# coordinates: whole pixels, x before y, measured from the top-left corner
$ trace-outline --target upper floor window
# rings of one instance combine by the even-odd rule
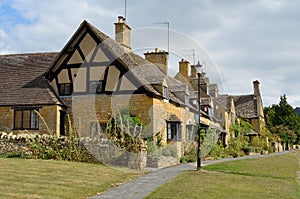
[[[167,137],[168,141],[173,140],[180,141],[181,139],[181,123],[179,122],[167,122]]]
[[[168,87],[167,86],[163,86],[163,96],[166,100],[167,99],[169,98],[168,91]]]
[[[90,93],[102,93],[104,92],[103,81],[91,81],[90,84]]]
[[[189,96],[187,95],[185,95],[185,105],[189,106]]]
[[[71,83],[60,83],[62,84],[58,84],[59,95],[70,95],[72,94],[72,90]]]
[[[38,130],[39,128],[39,117],[37,111],[39,110],[36,108],[24,108],[20,109],[15,109],[14,112],[14,129],[18,130],[22,130],[26,129],[31,130]]]

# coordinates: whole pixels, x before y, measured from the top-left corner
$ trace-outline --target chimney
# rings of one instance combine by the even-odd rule
[[[191,78],[197,78],[197,74],[196,65],[192,65],[191,68]]]
[[[218,85],[216,84],[209,84],[209,95],[213,97],[218,97],[219,90],[218,89]]]
[[[164,51],[159,51],[156,47],[154,52],[150,52],[144,53],[145,57],[145,59],[152,63],[157,65],[160,70],[167,76],[168,76],[168,52]]]
[[[118,22],[116,23],[115,24],[115,40],[123,46],[125,51],[131,51],[130,40],[130,36],[131,28],[127,25],[126,20],[123,16],[119,16],[118,18]]]
[[[257,79],[256,81],[253,81],[254,93],[255,96],[260,96],[260,90],[259,85],[260,87],[260,83]]]
[[[189,61],[182,59],[179,63],[179,73],[184,77],[187,79],[189,79],[189,69],[190,65]]]

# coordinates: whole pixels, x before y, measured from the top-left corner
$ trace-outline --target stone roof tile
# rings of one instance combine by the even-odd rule
[[[0,55],[0,105],[11,106],[15,105],[50,104],[62,104],[58,97],[52,91],[52,89],[48,81],[44,77],[45,72],[46,72],[50,65],[54,60],[58,53],[36,53],[34,54],[24,54],[4,55]]]

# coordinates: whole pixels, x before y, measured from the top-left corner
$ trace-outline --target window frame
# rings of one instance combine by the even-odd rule
[[[70,83],[59,83],[58,86],[58,92],[60,96],[66,96],[71,95],[73,91],[72,84]],[[68,91],[67,88],[66,90],[67,86],[69,86]],[[66,92],[67,91],[69,92]]]
[[[104,81],[90,81],[89,84],[89,93],[93,93],[98,94],[104,93]],[[92,88],[93,84],[96,84],[96,87],[94,88]],[[101,88],[98,87],[101,85]]]
[[[181,122],[167,122],[167,140],[170,141],[181,141],[182,139],[182,133]]]
[[[39,115],[35,111],[39,112],[39,108],[14,108],[14,119],[13,130],[39,130]],[[18,114],[19,112],[19,116]],[[20,118],[17,118],[18,117]]]
[[[169,94],[168,87],[167,86],[163,86],[163,98],[165,99],[169,99]]]
[[[188,106],[190,105],[190,101],[189,103],[190,98],[189,95],[185,94],[185,105]]]
[[[187,124],[186,127],[186,141],[196,141],[196,134],[198,130],[197,127],[197,125],[193,124]]]

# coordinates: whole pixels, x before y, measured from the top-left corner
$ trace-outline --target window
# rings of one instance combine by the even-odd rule
[[[190,125],[186,125],[186,141],[195,141],[196,139],[197,126],[196,125],[188,124]]]
[[[187,95],[185,95],[185,105],[189,106],[189,96]]]
[[[103,93],[103,81],[91,81],[90,84],[90,93]]]
[[[23,108],[25,109],[15,109],[14,112],[14,129],[18,130],[22,130],[26,129],[31,130],[35,130],[39,129],[39,117],[36,111],[38,111],[38,109],[27,109]]]
[[[166,100],[167,99],[169,98],[168,93],[168,87],[164,86],[163,89],[163,96]]]
[[[181,123],[179,122],[167,122],[167,137],[168,141],[173,140],[177,140],[177,141],[181,140]]]
[[[71,95],[72,92],[71,83],[60,83],[62,84],[58,84],[59,94],[60,95]]]

